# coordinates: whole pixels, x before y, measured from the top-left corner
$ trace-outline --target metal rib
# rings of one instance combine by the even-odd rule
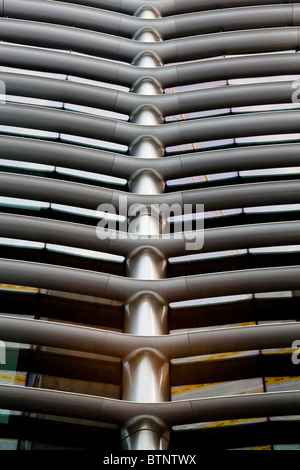
[[[299,203],[300,181],[291,181],[267,182],[225,186],[174,192],[161,195],[149,195],[137,194],[66,181],[47,178],[10,173],[0,173],[0,182],[2,195],[56,203],[88,208],[96,211],[100,204],[107,203],[112,205],[111,209],[118,213],[122,196],[127,197],[127,208],[134,204],[142,204],[148,206],[152,204],[168,204],[170,208],[175,203],[184,210],[184,204],[191,204],[195,209],[195,204],[204,204],[204,211],[250,206]]]
[[[6,94],[45,99],[70,103],[108,110],[129,115],[140,106],[150,105],[157,107],[164,116],[168,115],[223,108],[254,105],[291,103],[291,98],[294,91],[294,81],[289,81],[276,83],[268,82],[261,84],[230,86],[209,89],[188,91],[177,93],[147,96],[120,91],[105,87],[84,85],[68,81],[2,72],[0,78],[6,85]]]
[[[274,323],[270,325],[264,325],[218,328],[159,336],[144,336],[120,333],[88,327],[78,326],[50,321],[26,319],[0,315],[1,334],[4,340],[87,352],[120,358],[124,358],[133,350],[142,350],[153,349],[160,353],[169,360],[179,358],[190,357],[207,354],[275,348],[289,348],[299,332],[300,327],[299,322]]]
[[[6,103],[5,106],[0,107],[0,123],[4,125],[20,127],[26,126],[31,128],[97,139],[103,139],[110,142],[114,142],[128,146],[132,144],[137,138],[147,135],[155,136],[165,147],[179,145],[192,142],[204,141],[260,135],[292,133],[298,132],[300,124],[300,111],[283,111],[234,115],[188,121],[172,122],[167,124],[149,125],[143,125],[72,112],[39,107],[10,104]]]
[[[255,29],[243,31],[216,33],[206,35],[194,36],[151,43],[151,51],[156,53],[164,63],[200,59],[227,54],[244,54],[262,52],[270,52],[292,50],[297,50],[299,46],[299,26],[294,26],[280,28]],[[145,43],[98,32],[88,31],[82,29],[37,22],[13,19],[0,19],[1,32],[0,36],[2,40],[11,42],[57,49],[72,50],[82,53],[131,63],[137,55],[149,49],[149,44],[145,49]]]
[[[146,4],[157,8],[161,14],[166,16],[175,14],[218,9],[223,8],[229,8],[253,5],[262,5],[282,3],[282,0],[201,0],[200,4],[198,0],[186,0],[183,2],[180,0],[148,0]],[[141,5],[140,0],[110,0],[108,8],[107,2],[104,0],[77,0],[75,4],[79,4],[99,8],[108,9],[112,11],[118,11],[132,15]],[[298,1],[290,0],[286,0],[285,3],[298,3]],[[73,4],[75,0],[64,0],[64,2]]]
[[[0,214],[0,236],[62,245],[100,251],[126,256],[135,249],[144,246],[146,240],[140,239],[121,238],[119,232],[109,231],[106,239],[98,238],[94,227],[55,220],[11,214]],[[268,246],[291,245],[299,243],[300,221],[290,221],[289,223],[283,222],[268,223],[207,229],[204,233],[204,245],[201,249],[201,253],[216,251]],[[193,232],[181,233],[181,238],[172,234],[155,238],[148,237],[147,245],[157,249],[167,257],[178,256],[186,254],[186,244]]]
[[[227,9],[215,11],[186,13],[182,15],[171,16],[159,19],[147,19],[129,16],[112,11],[73,4],[67,4],[60,2],[47,2],[39,0],[3,0],[3,8],[0,15],[5,17],[23,19],[70,26],[131,38],[140,29],[146,27],[154,28],[160,34],[164,40],[178,37],[232,30],[299,25],[300,17],[299,13],[300,9],[299,5],[289,5],[253,6]]]
[[[149,281],[78,269],[16,260],[0,259],[0,282],[18,285],[28,285],[41,288],[46,288],[61,291],[101,297],[125,302],[138,292],[153,292],[167,301],[172,302],[190,299],[242,294],[250,292],[264,292],[273,291],[296,290],[300,288],[300,268],[297,266],[253,269],[197,275]]]
[[[130,87],[140,78],[147,74],[157,79],[164,87],[182,85],[200,82],[248,77],[267,76],[281,74],[299,74],[300,53],[288,53],[227,58],[204,61],[188,62],[182,64],[165,67],[150,68],[145,71],[144,67],[139,67],[107,60],[101,60],[100,58],[86,57],[58,51],[51,51],[36,47],[32,48],[24,46],[6,45],[0,44],[0,58],[3,65],[28,69],[72,75],[97,80],[104,81]]]

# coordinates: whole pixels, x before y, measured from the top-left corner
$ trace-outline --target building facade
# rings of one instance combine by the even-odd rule
[[[130,450],[207,449],[295,449],[299,448],[300,380],[298,353],[300,342],[299,194],[300,114],[299,2],[265,0],[68,0],[1,0],[0,77],[0,205],[0,308],[0,447],[11,449],[126,449]]]

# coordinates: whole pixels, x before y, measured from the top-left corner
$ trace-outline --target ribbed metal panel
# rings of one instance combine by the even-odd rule
[[[300,165],[299,54],[300,3],[296,1],[249,0],[157,0],[144,3],[138,0],[0,0],[0,230],[0,346],[6,345],[6,364],[0,364],[0,409],[1,437],[31,441],[32,450],[43,441],[68,447],[72,435],[77,447],[93,447],[98,440],[113,448],[150,449],[184,448],[200,439],[209,448],[237,448],[262,445],[295,444],[295,422],[283,417],[299,416],[300,373],[292,359],[294,342],[300,339],[299,306],[300,278],[299,169]],[[148,210],[151,205],[164,205],[169,216],[188,207],[194,221],[178,227],[176,220],[162,221]],[[140,206],[140,210],[104,227],[103,212],[121,213],[125,198],[127,207]],[[195,217],[204,204],[204,233]],[[188,247],[195,235],[205,242],[194,249]],[[276,432],[278,428],[287,430],[281,441]],[[20,372],[22,386],[12,377]],[[274,416],[281,417],[281,425],[272,420]],[[88,433],[81,442],[80,433]]]

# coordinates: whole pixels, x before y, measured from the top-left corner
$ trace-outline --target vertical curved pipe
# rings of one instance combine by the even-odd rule
[[[133,350],[130,355],[123,360],[123,399],[130,401],[154,403],[169,400],[169,364],[166,358],[154,350],[141,348],[137,350]],[[160,235],[163,230],[163,222],[158,215],[151,208],[141,204],[128,221],[128,235],[133,234],[143,236],[145,240],[145,245],[131,253],[126,260],[126,275],[138,279],[159,279],[166,276],[166,260],[159,251],[147,246],[147,237]],[[154,292],[138,292],[125,304],[125,311],[124,332],[143,336],[168,334],[167,313],[168,307],[165,301],[157,296]],[[123,438],[123,448],[130,450],[163,450],[168,448],[169,433],[165,424],[150,416],[137,416],[124,425],[122,432]],[[148,158],[161,158],[164,153],[164,148],[152,135],[142,135],[130,146],[129,151],[130,155],[145,159],[145,169],[140,171],[129,180],[129,191],[138,194],[159,194],[164,191],[165,183],[160,175],[148,168],[146,163]],[[142,106],[134,111],[130,117],[130,121],[142,125],[154,125],[161,124],[164,120],[159,110],[150,106]],[[140,94],[157,94],[162,93],[162,87],[153,78],[147,76],[134,85],[131,91]],[[134,60],[134,65],[144,67],[161,65],[160,59],[143,53]],[[143,42],[160,40],[160,37],[151,31],[143,31],[136,35],[135,39]],[[147,14],[147,7],[139,11],[141,16]]]

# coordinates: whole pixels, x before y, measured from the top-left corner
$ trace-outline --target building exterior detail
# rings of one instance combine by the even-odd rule
[[[300,5],[299,1],[247,0],[0,0],[0,352],[0,447],[22,449],[98,448],[136,450],[263,448],[270,449],[299,448],[300,376],[297,354],[300,343],[300,246],[299,239],[300,69],[299,47]]]

